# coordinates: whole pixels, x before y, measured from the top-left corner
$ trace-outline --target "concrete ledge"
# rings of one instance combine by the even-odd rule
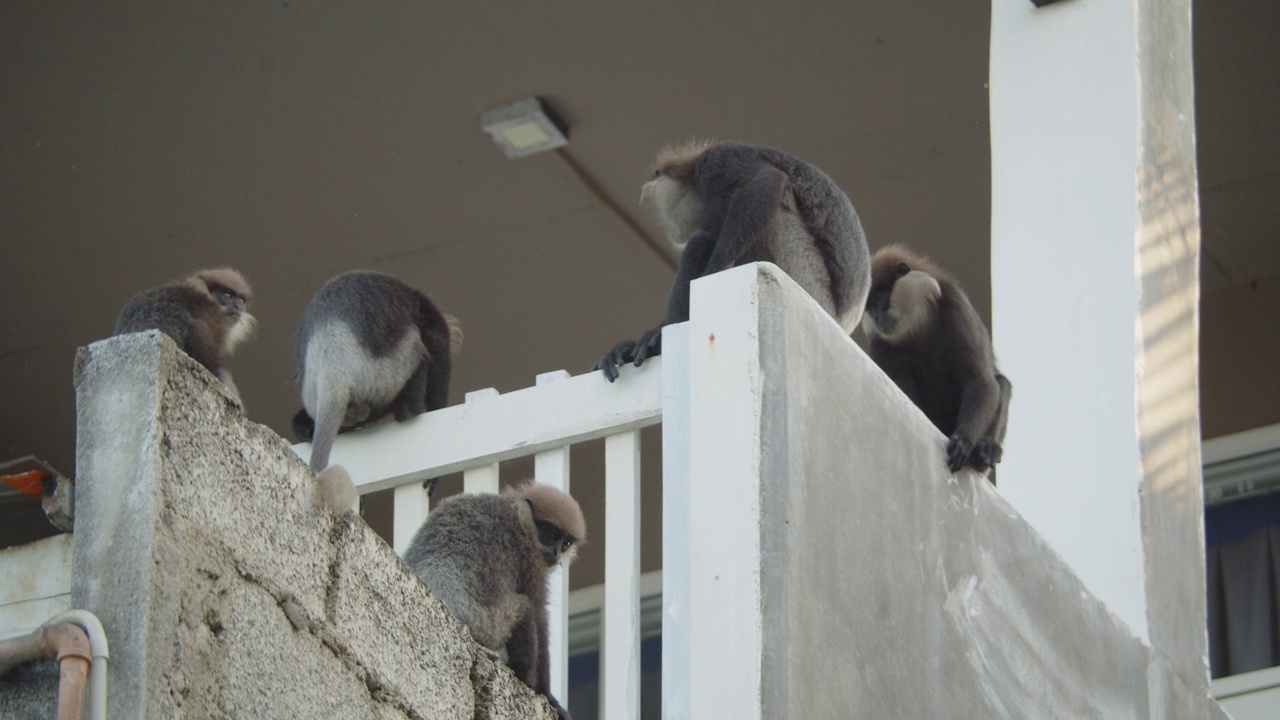
[[[758,717],[979,718],[1223,718],[1208,692],[1207,676],[1194,685],[1172,670],[1180,664],[1159,655],[1087,589],[1078,576],[987,480],[969,471],[951,477],[944,464],[945,438],[874,364],[792,280],[770,265],[740,267],[702,280],[702,297],[746,297],[755,284],[760,377],[759,432],[761,455],[758,477],[695,477],[694,483],[724,484],[717,494],[759,491],[761,561],[759,566],[762,693]],[[728,341],[717,328],[729,324],[694,307],[694,325],[721,346]],[[746,435],[722,446],[744,448]],[[730,614],[756,611],[740,606],[721,610]],[[695,412],[715,413],[715,408],[696,405]],[[721,432],[739,432],[736,425],[724,424]],[[704,622],[695,605],[694,625]]]
[[[73,602],[100,615],[113,646],[109,706],[112,718],[194,717],[491,718],[555,717],[548,704],[484,651],[363,521],[350,514],[338,517],[313,505],[314,477],[283,440],[266,427],[245,420],[239,405],[215,379],[158,332],[105,339],[79,351],[76,373],[79,424],[77,516]]]

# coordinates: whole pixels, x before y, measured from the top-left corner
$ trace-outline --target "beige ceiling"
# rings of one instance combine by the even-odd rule
[[[620,226],[551,154],[508,161],[479,129],[481,110],[530,95],[543,96],[571,125],[568,155],[655,238],[658,230],[639,210],[638,191],[656,149],[693,136],[743,140],[784,148],[821,166],[845,188],[860,213],[873,248],[893,241],[913,244],[956,273],[985,317],[989,312],[989,153],[986,91],[989,9],[985,1],[917,0],[712,7],[710,3],[423,3],[275,2],[134,3],[9,0],[0,4],[0,230],[5,288],[0,306],[0,457],[33,453],[72,473],[75,423],[71,369],[75,348],[109,335],[116,312],[132,293],[209,265],[234,264],[255,283],[261,334],[233,360],[250,417],[284,433],[298,402],[292,383],[292,335],[305,303],[328,276],[358,267],[387,271],[419,286],[464,323],[468,339],[452,385],[454,403],[472,388],[524,388],[538,373],[563,368],[577,374],[618,339],[633,337],[659,320],[672,273]],[[1206,8],[1197,28],[1200,95],[1199,121],[1206,247],[1214,252],[1205,287],[1227,288],[1277,276],[1277,101],[1275,5],[1233,1]]]
[[[531,385],[536,373],[562,368],[579,373],[618,339],[637,334],[660,319],[672,272],[653,260],[550,155],[508,161],[478,127],[482,109],[530,95],[542,95],[571,125],[569,154],[625,209],[646,223],[637,198],[654,153],[664,144],[698,135],[772,144],[813,160],[847,188],[875,245],[900,240],[920,245],[963,274],[980,306],[987,306],[987,9],[983,3],[891,1],[842,8],[788,4],[785,11],[710,9],[709,4],[499,3],[85,3],[7,2],[0,6],[0,53],[6,123],[0,130],[0,225],[8,287],[0,314],[0,380],[6,405],[0,436],[21,452],[33,452],[70,471],[74,430],[71,366],[75,348],[109,334],[117,311],[133,292],[208,265],[233,264],[255,283],[261,334],[232,363],[251,417],[283,432],[297,403],[292,381],[292,335],[305,303],[327,277],[353,267],[383,269],[419,286],[464,323],[467,340],[452,396],[491,385],[505,391]]]

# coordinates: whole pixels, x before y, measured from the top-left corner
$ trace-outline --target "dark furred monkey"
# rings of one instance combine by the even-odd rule
[[[310,467],[317,472],[326,468],[332,444],[340,429],[351,429],[373,423],[392,413],[398,421],[447,406],[453,352],[462,344],[461,332],[455,321],[442,314],[425,294],[391,276],[373,271],[358,270],[341,274],[328,281],[307,306],[297,335],[295,349],[296,377],[304,407],[294,418],[293,430],[300,439],[313,441]]]
[[[124,307],[117,318],[113,334],[117,335],[156,329],[167,335],[189,355],[220,379],[238,399],[239,394],[225,365],[227,360],[236,347],[251,336],[256,325],[255,318],[245,310],[252,294],[249,284],[242,274],[231,268],[224,267],[197,271],[184,280],[145,290],[135,295]]]
[[[852,332],[861,317],[870,283],[869,252],[857,214],[846,195],[827,175],[809,163],[773,148],[726,142],[693,144],[661,152],[654,175],[643,187],[642,199],[653,205],[673,243],[685,245],[662,323],[635,342],[623,341],[594,364],[613,382],[621,364],[630,361],[639,366],[646,358],[660,353],[662,327],[688,320],[690,281],[746,263],[766,260],[777,265],[808,292],[848,332]]]
[[[983,472],[1001,460],[1012,383],[997,370],[989,332],[964,293],[944,271],[902,246],[894,245],[879,250],[872,260],[872,287],[862,325],[870,341],[868,354],[948,438],[947,461],[952,473],[967,465]]]
[[[506,647],[509,666],[522,681],[548,698],[562,719],[570,716],[550,693],[549,643],[546,608],[546,577],[551,568],[570,565],[585,534],[585,522],[577,502],[570,496],[550,486],[528,483],[507,489],[501,496],[490,494],[457,495],[444,500],[429,516],[405,553],[404,560],[457,618],[467,625],[476,641],[494,651]]]

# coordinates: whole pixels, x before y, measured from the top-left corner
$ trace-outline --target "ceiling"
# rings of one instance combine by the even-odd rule
[[[75,348],[110,334],[116,313],[133,293],[208,266],[234,264],[254,283],[260,332],[231,362],[250,417],[285,435],[298,402],[292,379],[292,335],[306,302],[328,277],[351,268],[383,269],[419,287],[465,324],[466,344],[454,374],[452,399],[490,385],[504,392],[531,385],[538,373],[563,368],[577,375],[617,340],[637,335],[660,319],[673,271],[609,213],[568,168],[575,165],[654,239],[661,235],[637,200],[655,152],[672,141],[712,137],[773,145],[808,159],[831,174],[853,199],[873,248],[892,242],[913,244],[953,271],[984,316],[989,316],[988,4],[909,0],[723,9],[693,3],[358,3],[336,2],[115,3],[9,0],[0,5],[0,223],[5,289],[0,309],[0,459],[31,453],[73,473],[75,421],[71,371]],[[1199,109],[1207,292],[1280,276],[1276,215],[1279,174],[1275,5],[1213,2],[1197,20],[1199,93],[1213,104]],[[550,153],[509,161],[479,128],[482,110],[531,95],[542,96],[570,125],[569,165]]]

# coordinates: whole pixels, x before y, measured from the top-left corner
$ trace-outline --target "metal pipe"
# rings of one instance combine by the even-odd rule
[[[75,624],[55,619],[46,623],[30,634],[0,641],[0,673],[18,664],[42,657],[52,657],[58,660],[60,668],[59,694],[57,720],[80,720],[84,704],[86,679],[92,655],[91,642],[85,631]]]
[[[89,668],[88,683],[89,711],[87,720],[106,720],[107,678],[109,651],[107,637],[99,619],[89,611],[76,609],[68,611],[54,618],[50,623],[61,622],[74,624],[82,628],[87,635],[92,653],[92,661]]]
[[[4,674],[11,668],[17,665],[41,656],[37,630],[29,634],[0,640],[0,675]]]
[[[84,706],[86,678],[91,658],[91,646],[86,634],[78,625],[62,622],[50,622],[41,627],[37,632],[41,639],[45,653],[56,657],[60,666],[60,677],[57,720],[80,720]]]

